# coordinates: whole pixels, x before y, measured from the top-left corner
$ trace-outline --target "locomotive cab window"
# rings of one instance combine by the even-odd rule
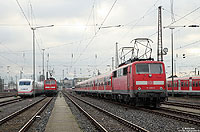
[[[19,82],[19,85],[30,85],[31,82],[29,81],[24,81],[22,82],[23,81]]]
[[[114,78],[117,77],[117,71],[115,71],[114,70],[113,75]]]
[[[46,80],[45,83],[46,84],[50,84],[50,80]]]
[[[145,73],[149,73],[149,68],[148,64],[136,64],[136,73],[139,74]]]
[[[124,76],[127,75],[128,69],[128,67],[124,67],[126,68],[123,68],[123,74]]]
[[[144,63],[146,64],[136,64],[136,73],[139,74],[149,74],[147,73],[159,74],[163,73],[163,71],[162,64],[154,63],[148,63],[150,64]]]
[[[51,81],[51,84],[56,84],[56,81]]]

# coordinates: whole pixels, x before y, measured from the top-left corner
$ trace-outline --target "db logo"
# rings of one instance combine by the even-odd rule
[[[147,83],[148,85],[152,85],[154,83],[152,81],[148,81]]]

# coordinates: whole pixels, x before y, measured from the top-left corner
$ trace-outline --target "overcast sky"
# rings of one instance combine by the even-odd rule
[[[85,0],[11,0],[1,1],[0,16],[0,66],[1,76],[6,79],[10,76],[19,76],[20,71],[23,71],[23,78],[29,78],[32,74],[32,39],[33,33],[30,27],[54,25],[54,27],[39,28],[35,31],[36,37],[36,70],[37,76],[41,74],[42,70],[42,49],[45,49],[45,72],[47,68],[48,53],[49,57],[48,69],[54,70],[54,76],[59,80],[64,76],[69,78],[91,76],[99,70],[103,73],[110,70],[112,62],[112,57],[115,57],[115,43],[118,42],[120,48],[124,46],[134,46],[129,42],[136,38],[150,38],[153,42],[151,45],[153,50],[152,57],[157,61],[157,24],[158,6],[162,6],[162,14],[163,26],[167,26],[171,24],[172,20],[171,14],[172,10],[171,5],[172,0]],[[200,0],[176,0],[173,4],[174,19],[175,23],[170,26],[177,26],[174,30],[174,55],[176,62],[176,73],[181,76],[192,74],[195,68],[199,68],[200,38],[200,28],[180,27],[189,25],[200,24]],[[167,74],[171,75],[171,34],[170,29],[166,28],[163,31],[163,46],[169,49],[168,54],[163,58],[166,66]],[[103,28],[99,29],[99,27],[106,27],[111,26],[110,28]],[[186,58],[181,57],[184,53]],[[118,25],[123,25],[120,27],[114,27]]]

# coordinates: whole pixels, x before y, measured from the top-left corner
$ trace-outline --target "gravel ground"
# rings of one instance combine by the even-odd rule
[[[27,122],[41,107],[48,101],[49,101],[50,98],[48,98],[40,100],[40,102],[33,105],[35,106],[31,107],[28,109],[24,111],[18,115],[15,116],[15,117],[8,121],[3,124],[0,125],[0,131],[5,132],[15,132],[21,129],[23,125],[23,124],[27,123]]]
[[[83,132],[98,132],[98,131],[95,127],[82,112],[80,112],[78,108],[68,99],[64,96],[66,101],[69,106],[71,110],[73,115],[74,115],[76,120],[77,120],[79,126]]]
[[[78,104],[98,122],[108,131],[111,132],[122,132],[126,131],[130,132],[134,132],[136,130],[133,130],[133,129],[126,126],[127,125],[122,124],[118,121],[112,117],[97,109],[77,99],[72,97],[73,100]]]
[[[0,119],[1,119],[9,115],[10,114],[19,110],[26,106],[27,106],[32,103],[44,97],[37,97],[35,98],[28,98],[22,101],[21,101],[11,104],[0,107]]]
[[[55,103],[56,97],[55,97],[45,109],[40,115],[40,118],[37,118],[31,126],[28,131],[29,132],[44,132],[50,116],[53,109]]]
[[[96,99],[87,97],[83,97],[79,96],[79,97],[83,98],[83,99],[93,103],[94,104],[123,118],[148,130],[154,132],[172,132],[176,131],[193,130],[200,131],[200,126],[184,123],[183,122],[167,118],[157,115],[156,115],[146,112],[134,109],[125,108],[125,107],[110,103],[103,100]],[[84,126],[85,125],[85,121],[84,117],[81,116],[79,111],[78,111],[73,107],[69,107],[72,109],[73,113],[76,117],[78,121],[80,126]],[[81,127],[83,130],[88,132],[88,130]],[[83,121],[83,125],[81,124]],[[90,125],[87,127],[91,127]],[[86,123],[87,125],[89,124],[87,123]]]
[[[8,96],[16,96],[17,94],[17,92],[0,92],[0,98],[2,98]]]

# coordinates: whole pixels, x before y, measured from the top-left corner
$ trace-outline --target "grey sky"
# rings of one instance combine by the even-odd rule
[[[99,26],[100,26],[111,8],[115,0],[41,0],[18,0],[32,26],[42,26],[54,24],[54,27],[37,29],[36,32],[37,42],[36,46],[37,52],[36,60],[37,76],[42,70],[42,60],[41,49],[45,48],[45,67],[46,65],[47,54],[49,53],[49,67],[55,71],[54,76],[58,79],[62,78],[64,72],[65,76],[72,78],[75,74],[82,77],[92,75],[94,70],[98,68],[101,72],[105,72],[109,70],[107,65],[111,65],[111,57],[115,56],[115,43],[118,42],[120,47],[125,46],[131,46],[130,41],[136,38],[143,37],[148,37],[153,40],[152,49],[153,47],[153,56],[156,60],[157,48],[157,34],[151,35],[157,32],[157,16],[158,12],[157,8],[161,5],[163,8],[163,26],[168,26],[171,22],[171,15],[170,0],[118,0],[114,6],[108,17],[103,24],[103,26],[108,26],[123,25],[122,27],[104,28],[98,31]],[[1,76],[5,78],[8,77],[8,73],[7,66],[9,66],[10,76],[19,76],[19,72],[23,66],[24,77],[29,77],[32,73],[32,32],[16,1],[12,0],[5,1],[1,0],[0,17],[0,66]],[[190,71],[194,71],[194,68],[199,66],[198,60],[199,56],[199,42],[181,49],[180,46],[187,45],[200,40],[200,28],[176,28],[174,31],[174,43],[175,54],[178,54],[178,58],[176,58],[177,70],[177,74],[184,72],[190,73]],[[176,0],[174,3],[174,12],[175,20],[180,20],[172,25],[174,26],[179,26],[195,24],[200,24],[200,1],[196,0]],[[171,75],[171,46],[170,29],[163,29],[163,45],[169,49],[168,55],[164,57],[167,73]],[[182,53],[186,53],[186,59],[182,58]],[[98,32],[94,38],[95,32]]]

